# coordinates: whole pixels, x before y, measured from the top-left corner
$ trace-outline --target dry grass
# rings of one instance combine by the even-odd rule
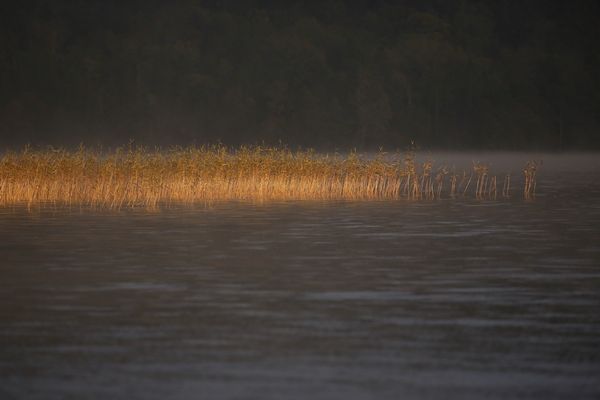
[[[220,146],[149,151],[142,148],[121,149],[108,153],[81,148],[77,151],[56,150],[34,151],[28,148],[19,153],[6,153],[0,160],[0,205],[26,204],[30,205],[48,203],[68,205],[85,205],[114,208],[142,206],[153,207],[163,204],[226,200],[328,200],[417,199],[441,198],[446,187],[450,196],[467,195],[473,173],[459,175],[444,166],[435,170],[432,160],[419,165],[413,152],[391,155],[381,152],[374,157],[366,158],[350,152],[347,156],[318,154],[312,151],[291,151],[285,148],[245,147],[230,149]],[[487,167],[477,164],[474,170],[476,176],[475,197],[496,197],[496,177],[490,178]],[[503,194],[508,195],[509,188],[504,185]],[[449,184],[443,185],[449,175]]]

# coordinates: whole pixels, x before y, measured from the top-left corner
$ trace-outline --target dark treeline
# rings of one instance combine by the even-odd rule
[[[3,0],[0,12],[0,130],[3,145],[98,143],[126,143],[129,137],[148,144],[174,144],[220,142],[228,144],[265,142],[331,148],[405,147],[412,140],[427,148],[452,148],[559,149],[600,147],[600,1],[474,1],[383,1],[213,1]]]

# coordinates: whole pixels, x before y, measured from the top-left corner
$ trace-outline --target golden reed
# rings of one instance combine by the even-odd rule
[[[142,206],[153,207],[163,204],[226,200],[338,200],[409,199],[432,199],[441,197],[443,188],[451,196],[466,195],[474,175],[477,183],[471,186],[477,198],[496,198],[496,177],[489,178],[487,165],[475,164],[470,175],[464,171],[460,175],[444,166],[435,171],[430,160],[421,165],[417,163],[413,152],[391,156],[381,152],[373,157],[362,157],[352,151],[347,156],[318,154],[313,151],[292,151],[286,148],[264,147],[258,146],[229,149],[221,145],[149,151],[143,148],[121,148],[109,153],[81,148],[77,151],[55,150],[33,151],[29,147],[18,153],[8,151],[0,159],[0,205],[35,204],[85,205],[114,208]],[[510,189],[505,182],[501,195],[508,196]],[[529,182],[527,189],[529,194],[536,183]]]

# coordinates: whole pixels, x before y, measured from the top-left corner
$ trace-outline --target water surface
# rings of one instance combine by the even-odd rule
[[[598,398],[600,394],[600,204],[600,171],[593,155],[574,160],[563,156],[550,156],[540,175],[537,198],[526,202],[519,196],[498,200],[451,199],[417,202],[296,202],[269,204],[232,203],[148,210],[107,211],[72,208],[23,209],[19,207],[0,209],[0,397],[4,399],[121,398],[125,399],[250,398],[265,399],[478,398]],[[490,156],[498,166],[507,158]]]

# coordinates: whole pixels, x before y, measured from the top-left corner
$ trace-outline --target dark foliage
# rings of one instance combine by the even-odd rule
[[[600,2],[595,0],[567,1],[443,1],[349,1],[335,0],[290,2],[261,0],[231,1],[193,1],[39,0],[2,2],[0,13],[0,131],[4,144],[124,143],[130,138],[152,144],[285,142],[294,145],[321,147],[404,147],[412,140],[428,148],[544,148],[558,149],[600,147],[600,32],[598,21]]]

